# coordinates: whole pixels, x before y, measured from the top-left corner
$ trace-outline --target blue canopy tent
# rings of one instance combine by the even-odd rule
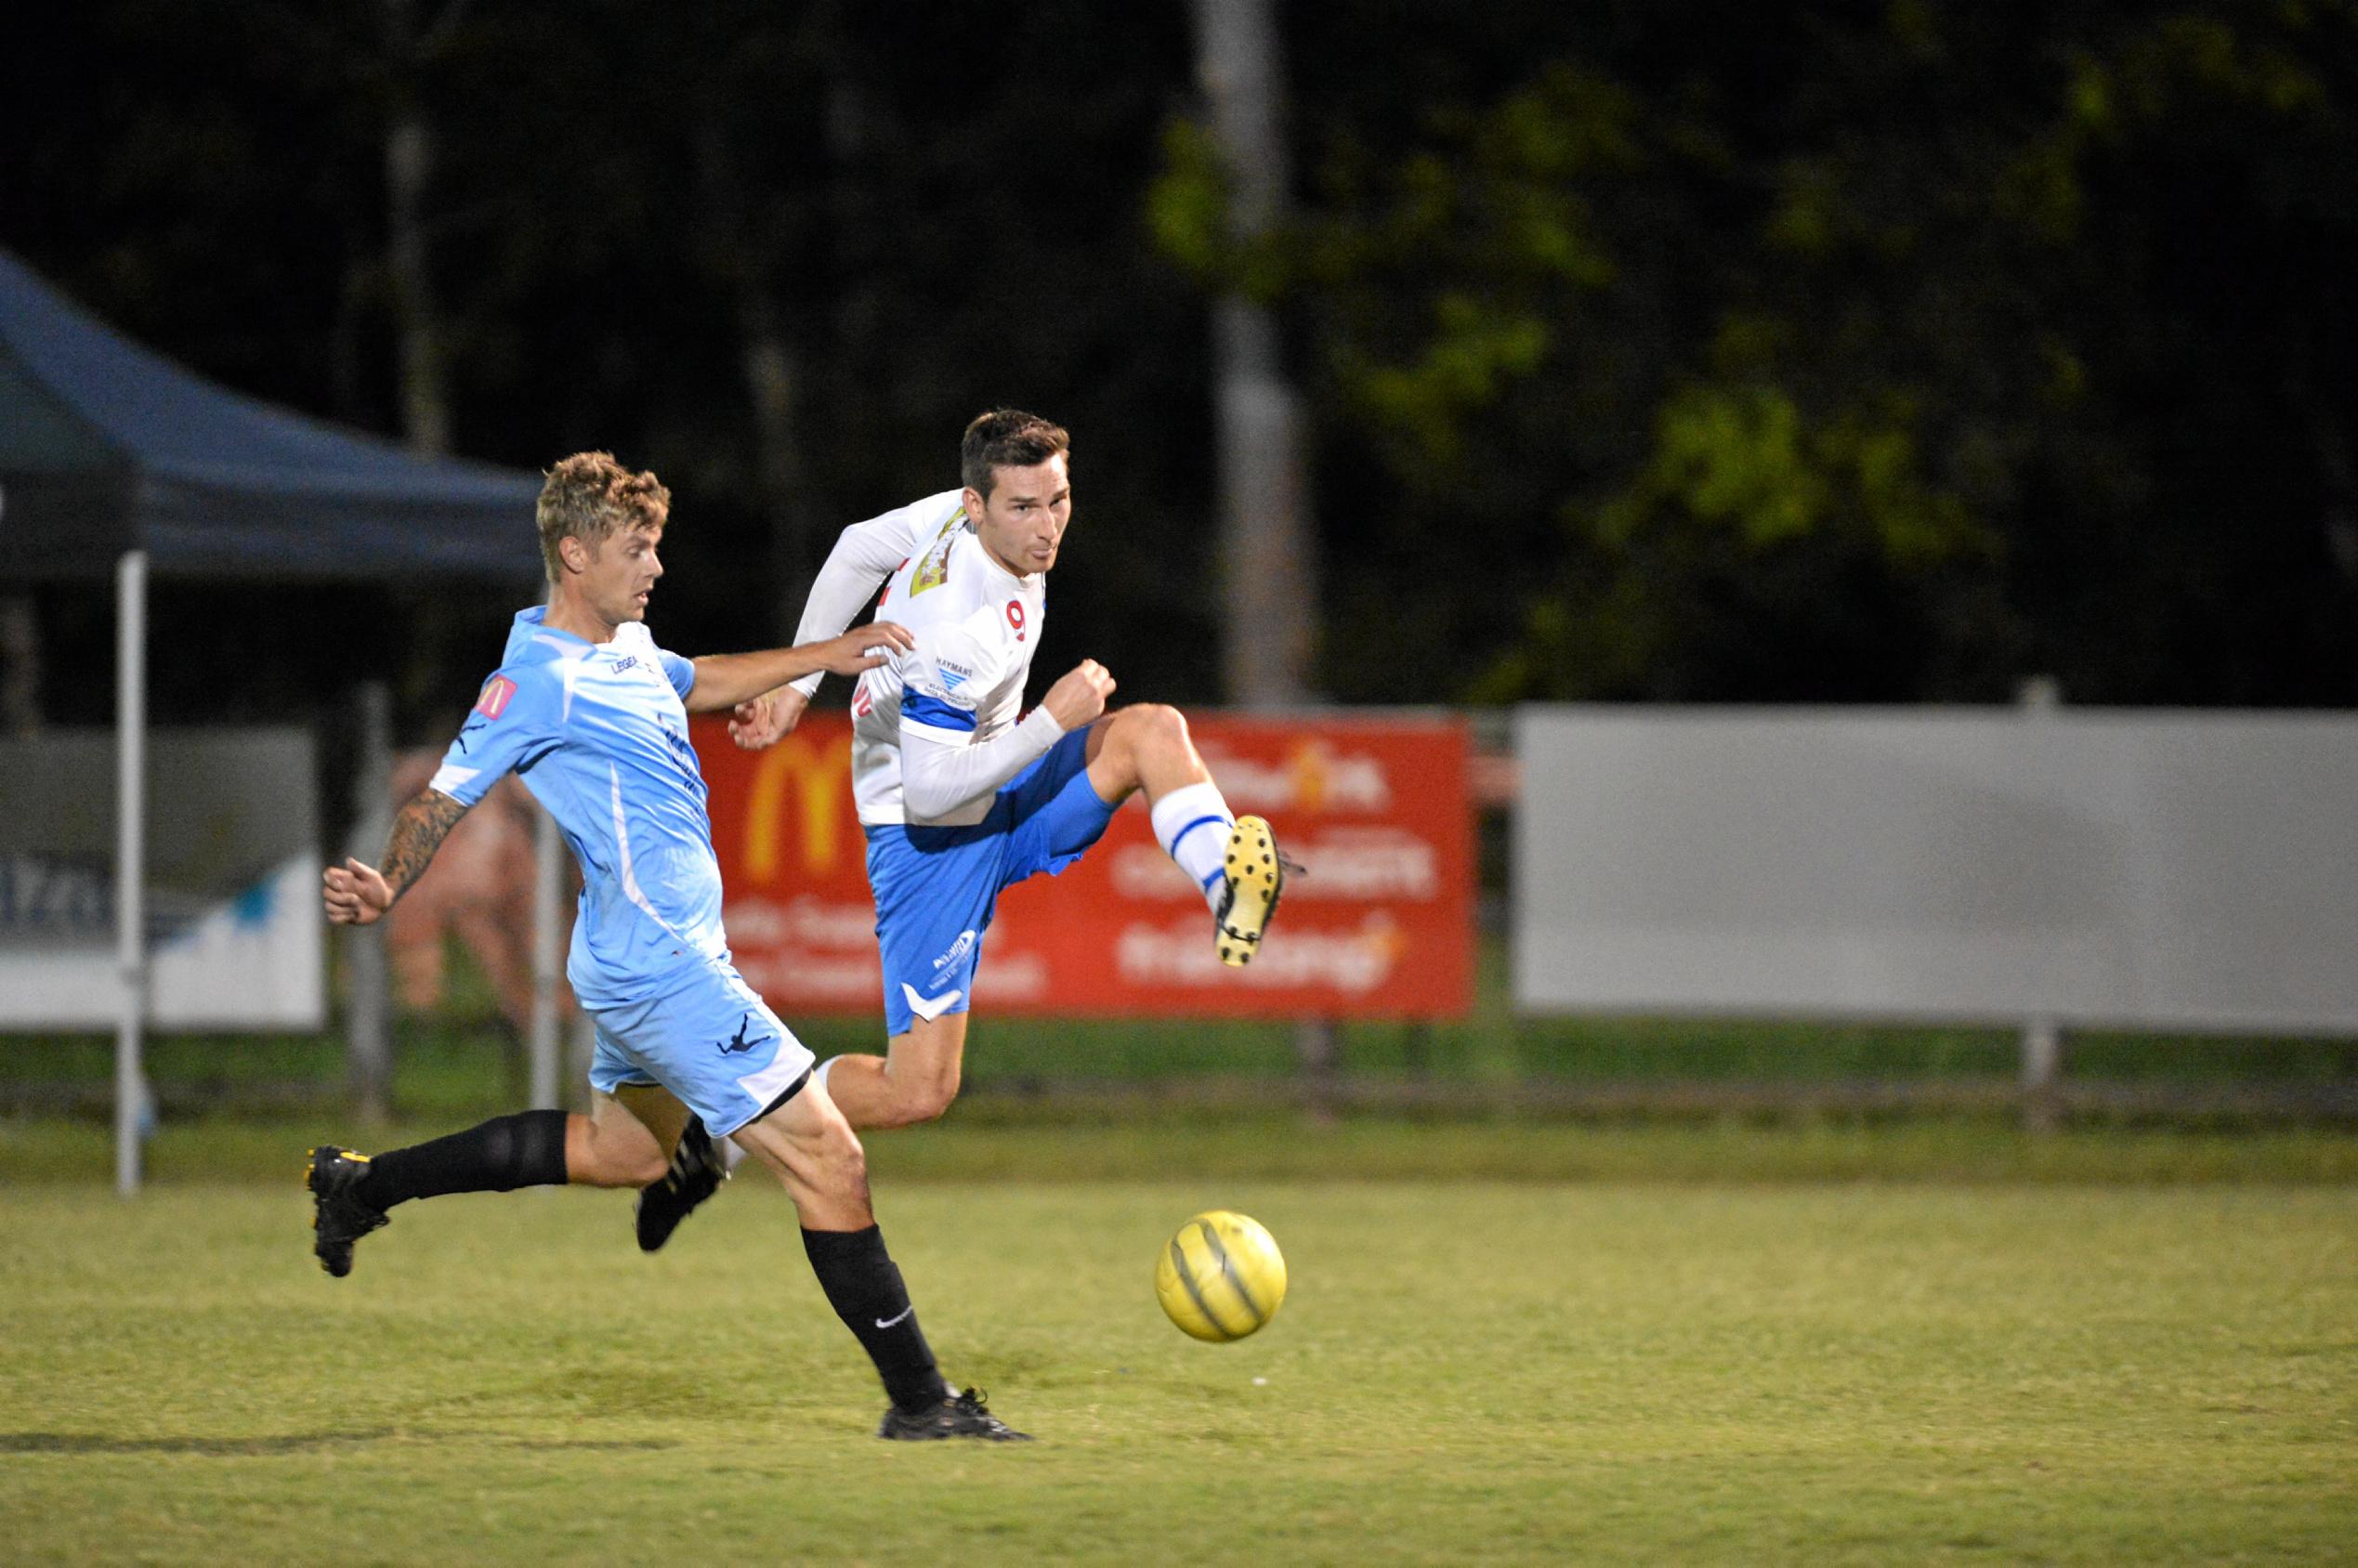
[[[142,924],[146,602],[149,573],[269,581],[414,581],[458,578],[511,582],[526,595],[539,585],[541,564],[530,520],[539,476],[460,460],[422,457],[395,443],[320,422],[220,387],[124,339],[0,250],[0,534],[20,581],[114,578],[118,598],[118,927],[123,986],[117,1078],[118,1187],[132,1191],[138,1180],[138,1123],[144,1095],[138,1052],[146,981]]]
[[[457,576],[536,585],[541,567],[527,519],[539,477],[463,460],[423,457],[395,443],[320,422],[220,387],[120,337],[1,250],[0,256],[0,516],[18,570],[35,579],[104,575],[129,552],[145,553],[154,571],[276,580],[376,580]]]

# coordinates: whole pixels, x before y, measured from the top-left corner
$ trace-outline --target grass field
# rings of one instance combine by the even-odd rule
[[[312,1264],[295,1170],[306,1134],[281,1127],[165,1131],[154,1186],[127,1203],[89,1180],[22,1181],[36,1164],[103,1172],[103,1130],[7,1125],[0,1151],[0,1549],[8,1561],[2349,1561],[2358,1539],[2358,1194],[2347,1138],[2076,1133],[2044,1140],[1984,1130],[1283,1128],[1228,1130],[943,1127],[873,1141],[881,1211],[945,1366],[1041,1441],[1017,1448],[884,1446],[871,1437],[882,1395],[807,1273],[782,1196],[736,1183],[655,1259],[632,1250],[624,1196],[548,1191],[409,1205],[338,1283]],[[1253,1340],[1206,1347],[1161,1320],[1148,1281],[1158,1245],[1188,1213],[1219,1205],[1263,1218],[1287,1250],[1294,1283],[1282,1314]]]

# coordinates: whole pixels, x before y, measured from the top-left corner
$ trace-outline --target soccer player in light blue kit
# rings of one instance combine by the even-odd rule
[[[387,1222],[387,1209],[411,1198],[544,1184],[648,1187],[662,1182],[690,1116],[772,1167],[796,1203],[809,1261],[831,1303],[874,1361],[891,1400],[881,1437],[1016,1439],[972,1390],[957,1394],[944,1381],[873,1218],[859,1141],[812,1072],[813,1057],[733,969],[721,921],[722,886],[687,714],[729,708],[784,681],[828,670],[856,675],[912,643],[904,628],[882,621],[798,648],[689,660],[657,647],[643,622],[670,498],[658,480],[596,451],[565,458],[549,473],[536,509],[551,597],[517,615],[503,658],[428,787],[400,812],[380,867],[351,860],[324,872],[326,911],[335,923],[372,923],[418,878],[452,823],[513,770],[557,820],[584,874],[567,977],[596,1026],[591,1115],[533,1110],[372,1158],[328,1143],[312,1151],[306,1182],[315,1199],[315,1253],[332,1276],[350,1273],[354,1242]]]

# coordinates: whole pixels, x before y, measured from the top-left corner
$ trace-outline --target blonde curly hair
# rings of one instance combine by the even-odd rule
[[[547,472],[535,509],[546,576],[551,584],[560,580],[562,567],[558,542],[568,537],[582,539],[595,549],[618,529],[660,531],[667,523],[670,493],[652,472],[635,472],[617,461],[611,453],[603,451],[574,453],[561,460]]]

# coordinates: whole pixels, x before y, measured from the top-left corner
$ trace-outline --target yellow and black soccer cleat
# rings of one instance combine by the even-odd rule
[[[390,1222],[387,1213],[359,1197],[353,1189],[368,1173],[368,1156],[327,1143],[311,1149],[304,1184],[314,1197],[314,1251],[323,1269],[334,1277],[345,1277],[352,1271],[354,1244],[359,1238]]]
[[[1218,954],[1223,963],[1238,968],[1250,962],[1277,908],[1291,863],[1277,850],[1272,830],[1264,819],[1250,815],[1238,817],[1231,828],[1223,863],[1224,885],[1215,920],[1215,938]]]
[[[700,1117],[690,1116],[663,1177],[641,1190],[634,1209],[637,1244],[642,1251],[652,1252],[662,1248],[681,1221],[715,1192],[728,1173]]]

